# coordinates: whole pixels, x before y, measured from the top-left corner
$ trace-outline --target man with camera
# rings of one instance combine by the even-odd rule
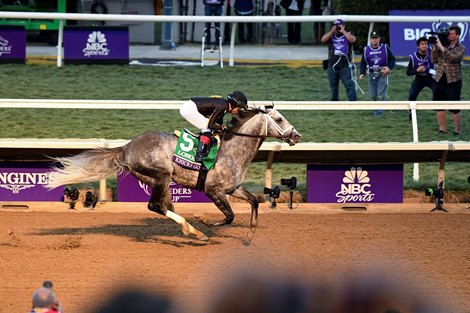
[[[360,66],[360,74],[359,79],[362,80],[365,78],[366,69],[368,69],[368,83],[369,95],[372,101],[377,101],[379,98],[382,102],[386,100],[389,82],[389,76],[390,72],[395,66],[396,60],[390,48],[387,44],[381,42],[381,37],[379,33],[373,30],[370,35],[370,44],[364,48]],[[383,116],[383,110],[374,110],[374,116]]]
[[[448,31],[440,32],[437,37],[436,42],[433,46],[431,55],[431,59],[437,66],[435,78],[437,84],[433,93],[433,101],[459,101],[461,96],[462,80],[461,63],[465,54],[465,47],[459,43],[461,28],[454,25],[449,27]],[[454,135],[460,136],[462,131],[461,126],[461,114],[460,110],[450,110],[452,114],[454,125]],[[446,134],[446,110],[437,110],[437,117],[439,133]]]
[[[433,92],[436,84],[436,82],[433,77],[436,72],[433,64],[431,60],[431,49],[428,43],[428,39],[425,37],[421,37],[416,41],[417,47],[417,51],[409,56],[409,61],[406,74],[409,76],[415,76],[413,81],[409,90],[408,101],[416,101],[419,94],[425,87],[429,87]],[[411,112],[409,115],[411,121]]]
[[[339,101],[339,81],[341,81],[345,87],[349,101],[355,101],[357,100],[355,84],[352,78],[353,73],[352,50],[352,46],[356,41],[356,37],[350,33],[346,31],[344,22],[341,18],[334,21],[332,29],[321,37],[321,42],[325,44],[328,43],[328,65],[326,69],[331,92],[331,101]]]

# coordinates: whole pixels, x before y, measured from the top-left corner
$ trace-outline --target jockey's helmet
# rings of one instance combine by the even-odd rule
[[[233,91],[226,97],[233,108],[238,107],[242,109],[246,109],[248,108],[247,103],[247,99],[245,95],[242,92],[238,91]]]

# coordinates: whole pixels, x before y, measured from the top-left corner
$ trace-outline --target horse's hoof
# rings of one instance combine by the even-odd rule
[[[207,236],[202,233],[201,233],[197,235],[196,235],[198,240],[204,241],[208,241],[209,240]]]
[[[200,222],[206,225],[206,226],[210,226],[211,224],[211,222],[206,218],[202,215],[194,215],[195,218]]]

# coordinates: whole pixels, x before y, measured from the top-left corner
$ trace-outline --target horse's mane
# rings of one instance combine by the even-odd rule
[[[224,136],[224,140],[228,140],[232,138],[234,135],[234,133],[237,133],[240,127],[249,120],[253,117],[259,113],[265,113],[267,112],[263,109],[259,108],[251,108],[247,110],[241,110],[238,114],[234,115],[229,123],[229,127]]]

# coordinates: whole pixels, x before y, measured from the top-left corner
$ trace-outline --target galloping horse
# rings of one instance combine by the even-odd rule
[[[176,183],[188,188],[196,188],[198,172],[180,167],[171,160],[177,144],[178,138],[172,133],[149,132],[138,136],[124,146],[113,148],[102,148],[86,151],[75,156],[57,159],[64,167],[55,169],[50,175],[49,189],[63,185],[93,181],[97,181],[110,175],[124,170],[128,171],[138,179],[152,188],[152,194],[148,204],[148,209],[152,211],[168,217],[181,225],[182,231],[186,236],[192,235],[201,240],[207,240],[206,236],[187,222],[185,218],[174,212],[169,186],[172,180]],[[241,186],[248,168],[265,138],[270,137],[278,138],[290,145],[294,145],[299,142],[301,136],[289,122],[277,111],[271,108],[266,109],[252,108],[233,116],[228,129],[223,133],[223,137],[214,167],[208,172],[204,188],[205,193],[225,216],[224,219],[211,221],[202,217],[198,220],[209,226],[216,226],[233,223],[234,215],[226,194],[249,202],[251,206],[251,219],[250,226],[253,233],[257,225],[258,207],[258,199]]]

